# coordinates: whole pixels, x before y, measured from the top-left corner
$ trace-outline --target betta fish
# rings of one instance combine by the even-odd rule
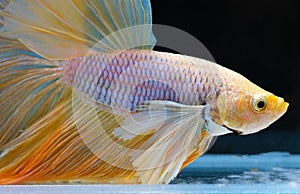
[[[288,105],[283,99],[259,87],[238,73],[209,61],[185,55],[153,51],[156,41],[151,28],[152,20],[150,0],[0,0],[1,14],[0,46],[0,184],[90,183],[121,184],[168,184],[182,169],[209,149],[215,137],[233,132],[242,135],[254,133],[266,128],[286,112]]]

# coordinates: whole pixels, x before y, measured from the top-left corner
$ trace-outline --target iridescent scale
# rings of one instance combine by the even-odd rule
[[[148,100],[163,100],[176,102],[189,105],[198,105],[203,103],[209,98],[215,97],[222,83],[217,76],[217,67],[209,64],[205,64],[206,61],[190,57],[167,53],[162,53],[154,51],[146,51],[130,50],[128,51],[109,53],[93,53],[84,57],[70,60],[65,62],[65,74],[69,82],[72,83],[76,90],[82,93],[90,99],[104,105],[109,105],[110,107],[128,111],[135,111],[136,106]]]

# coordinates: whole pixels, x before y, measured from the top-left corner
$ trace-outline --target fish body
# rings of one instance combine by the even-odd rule
[[[267,97],[273,104],[269,104],[271,111],[275,108],[280,112],[284,113],[288,105],[282,98],[278,98],[274,95],[257,86],[241,75],[231,70],[211,62],[201,59],[183,55],[162,52],[143,50],[131,50],[109,53],[95,53],[82,58],[78,58],[63,62],[65,80],[89,99],[95,102],[127,113],[136,112],[136,107],[146,101],[159,100],[170,101],[187,105],[201,105],[205,104],[210,107],[211,113],[209,116],[221,126],[227,126],[238,130],[243,126],[246,130],[258,130],[263,128],[268,127],[263,123],[259,123],[261,119],[260,116],[266,117],[266,115],[259,115],[253,118],[249,118],[252,112],[254,116],[256,112],[251,106],[251,100],[257,94]],[[254,119],[249,122],[254,124],[245,127],[247,119]],[[242,122],[230,123],[231,116],[235,120]],[[259,129],[255,125],[261,126]],[[232,112],[224,112],[228,110]]]
[[[241,75],[217,64],[205,60],[183,55],[153,51],[155,40],[151,26],[151,8],[149,0],[122,0],[112,1],[94,0],[90,1],[60,0],[35,0],[13,1],[0,0],[0,13],[3,26],[0,30],[0,162],[0,184],[55,183],[87,183],[150,184],[169,183],[183,168],[208,150],[215,137],[233,132],[244,135],[262,130],[279,118],[286,112],[288,105],[283,99],[259,87]]]

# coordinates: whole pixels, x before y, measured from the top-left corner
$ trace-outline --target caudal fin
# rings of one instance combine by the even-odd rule
[[[66,91],[63,87],[62,81],[61,79],[62,75],[59,69],[55,64],[44,59],[29,51],[18,41],[2,38],[0,41],[0,107],[0,148],[17,137],[27,128],[46,114],[66,96]]]
[[[1,38],[0,41],[0,118],[0,149],[8,143],[16,138],[25,131],[24,130],[40,119],[65,98],[67,90],[63,88],[62,80],[60,79],[62,75],[58,67],[54,62],[50,62],[27,50],[19,41]]]
[[[0,148],[1,152],[0,161],[0,173],[1,175],[9,165],[15,165],[15,160],[30,155],[43,139],[47,136],[46,131],[41,130],[42,134],[36,139],[36,143],[26,144],[26,140],[30,140],[39,129],[46,126],[39,126],[32,130],[32,126],[34,126],[42,120],[52,111],[63,104],[70,99],[70,89],[66,87],[61,79],[62,75],[59,68],[54,61],[48,61],[30,51],[25,47],[19,41],[5,38],[0,38]],[[22,147],[16,148],[23,142]],[[10,177],[7,173],[5,176]]]

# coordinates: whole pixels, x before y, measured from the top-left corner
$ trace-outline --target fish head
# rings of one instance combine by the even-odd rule
[[[217,105],[220,119],[223,125],[228,129],[239,135],[245,135],[254,133],[266,128],[267,127],[278,119],[286,112],[289,105],[284,99],[264,90],[251,82],[247,79],[239,75],[241,78],[233,80],[227,89],[220,93],[217,101]]]

